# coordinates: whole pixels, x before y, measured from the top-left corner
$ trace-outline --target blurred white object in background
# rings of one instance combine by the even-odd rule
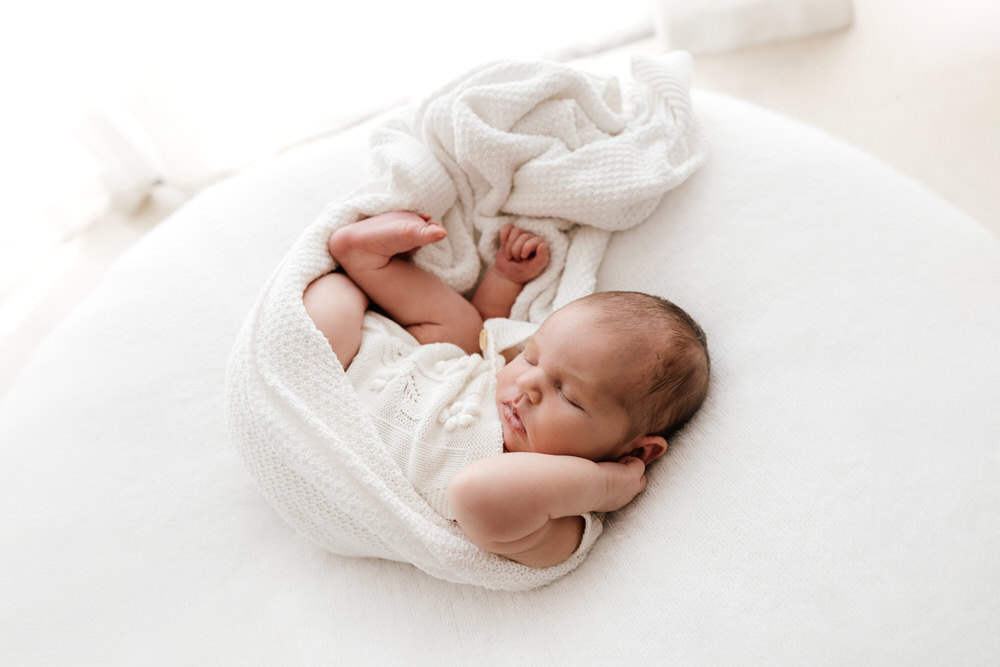
[[[847,27],[853,22],[853,0],[652,0],[657,34],[665,49],[684,49],[692,53],[703,53],[727,51],[777,41],[837,30]]]
[[[618,0],[580,10],[574,0],[507,0],[488,20],[462,0],[379,0],[363,3],[331,3],[320,0],[293,0],[245,5],[234,0],[178,0],[167,5],[143,0],[97,0],[89,3],[55,0],[41,3],[14,3],[0,22],[0,71],[10,103],[0,108],[0,179],[14,194],[0,198],[0,239],[21,242],[54,231],[64,238],[79,234],[111,214],[130,215],[153,195],[182,199],[250,164],[269,159],[286,148],[338,130],[423,94],[484,61],[502,58],[574,57],[651,35],[652,25],[648,0]]]
[[[149,138],[141,126],[126,109],[105,104],[87,109],[75,120],[74,133],[78,139],[97,159],[99,166],[98,178],[108,198],[111,207],[124,213],[130,213],[136,210],[162,178],[162,168],[158,163],[155,151]]]
[[[106,211],[128,215],[134,213],[156,192],[158,197],[168,196],[179,205],[206,186],[227,175],[232,171],[208,164],[200,148],[190,115],[167,98],[152,105],[122,103],[112,98],[101,101],[85,109],[73,122],[74,136],[95,158],[98,187],[107,200]]]

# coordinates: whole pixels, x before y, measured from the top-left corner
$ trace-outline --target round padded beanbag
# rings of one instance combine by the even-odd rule
[[[87,301],[44,341],[0,406],[0,600],[0,664],[182,664],[186,663],[569,664],[988,664],[1000,655],[1000,245],[976,223],[929,191],[820,132],[723,96],[697,92],[693,102],[713,148],[705,165],[660,204],[646,223],[613,236],[598,275],[598,289],[638,289],[664,295],[689,311],[708,332],[714,374],[707,404],[650,471],[647,491],[607,521],[604,534],[580,568],[552,585],[521,594],[441,582],[403,563],[333,556],[296,535],[260,497],[226,436],[223,382],[229,349],[257,293],[289,245],[328,203],[365,181],[367,127],[360,127],[285,155],[204,191],[121,258]]]

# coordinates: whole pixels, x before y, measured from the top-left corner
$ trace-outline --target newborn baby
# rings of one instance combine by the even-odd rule
[[[548,263],[548,249],[541,238],[509,225],[502,228],[496,259],[470,300],[407,259],[408,253],[446,237],[446,230],[423,215],[393,211],[343,227],[331,234],[328,249],[341,268],[310,283],[303,297],[306,310],[326,339],[361,396],[368,397],[380,434],[415,487],[436,510],[457,522],[468,538],[479,547],[532,567],[547,567],[564,561],[580,547],[590,513],[619,510],[646,486],[645,467],[665,453],[668,438],[696,412],[707,391],[710,364],[704,332],[683,310],[661,298],[634,292],[604,292],[580,299],[555,312],[518,349],[504,349],[503,320],[483,321],[507,316],[524,284],[539,275]]]

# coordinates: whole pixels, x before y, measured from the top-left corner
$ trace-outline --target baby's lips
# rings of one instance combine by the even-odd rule
[[[526,434],[526,430],[520,417],[512,405],[505,402],[503,405],[503,418],[514,431],[522,435]]]

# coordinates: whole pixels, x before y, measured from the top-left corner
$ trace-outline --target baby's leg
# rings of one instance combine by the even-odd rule
[[[450,342],[457,344],[469,353],[479,353],[478,338],[483,321],[474,306],[460,294],[435,276],[398,256],[444,238],[447,232],[439,225],[428,222],[415,213],[395,212],[377,216],[339,229],[330,236],[329,251],[353,282],[391,318],[406,329],[421,343]]]
[[[369,303],[368,299],[359,287],[346,275],[338,273],[331,273],[314,280],[305,290],[303,301],[307,312],[318,328],[325,336],[344,369],[347,369],[360,347],[363,318]]]

